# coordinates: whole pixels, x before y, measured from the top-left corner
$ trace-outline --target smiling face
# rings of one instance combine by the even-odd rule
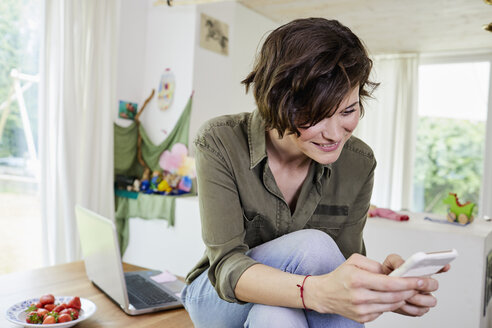
[[[291,143],[302,153],[313,160],[322,164],[327,164],[335,162],[339,157],[345,143],[351,136],[359,121],[360,115],[359,86],[357,86],[343,99],[335,114],[322,120],[316,124],[307,128],[299,127],[300,136],[293,134],[286,135],[285,138],[289,138]]]

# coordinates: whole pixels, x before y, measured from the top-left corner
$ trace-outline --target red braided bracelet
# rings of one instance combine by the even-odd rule
[[[306,275],[303,280],[302,285],[297,284],[297,288],[298,286],[300,289],[300,295],[304,309],[308,311],[310,311],[310,310],[306,308],[304,300],[304,293],[303,295],[304,289],[304,285],[307,278],[311,276],[312,275]]]

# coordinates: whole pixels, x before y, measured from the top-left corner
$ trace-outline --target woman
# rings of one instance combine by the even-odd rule
[[[253,70],[243,82],[248,90],[252,86],[258,109],[252,112],[220,117],[209,121],[201,128],[195,141],[199,200],[206,254],[186,278],[188,284],[181,297],[196,327],[358,327],[388,311],[417,316],[424,314],[437,302],[430,292],[437,290],[437,282],[430,278],[394,278],[386,275],[404,262],[398,255],[391,255],[381,264],[366,258],[362,234],[370,201],[376,162],[370,148],[352,135],[363,112],[361,100],[368,96],[376,85],[368,80],[372,64],[362,43],[350,30],[336,21],[319,18],[295,20],[273,31],[266,39]]]

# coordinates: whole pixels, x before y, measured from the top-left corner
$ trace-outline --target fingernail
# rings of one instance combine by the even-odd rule
[[[418,287],[422,287],[424,285],[424,281],[422,280],[418,280],[418,284],[417,282],[418,286]]]

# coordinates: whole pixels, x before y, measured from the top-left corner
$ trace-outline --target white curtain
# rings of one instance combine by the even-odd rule
[[[479,217],[486,216],[492,218],[492,59],[489,57],[490,64],[489,79],[488,113],[486,127],[486,138],[484,156],[483,176],[482,181],[481,194],[479,212]]]
[[[379,207],[390,208],[394,210],[409,209],[411,205],[412,193],[412,181],[414,154],[414,147],[416,132],[418,84],[418,55],[405,55],[403,56],[383,56],[374,58],[374,68],[372,80],[381,83],[379,87],[374,94],[375,98],[369,101],[365,106],[365,115],[361,120],[355,134],[372,147],[378,163],[375,173],[375,183],[371,202]]]
[[[51,265],[80,259],[79,243],[74,210],[75,204],[80,204],[110,218],[114,217],[113,181],[113,109],[116,104],[116,67],[119,8],[119,0],[45,0],[45,31],[44,48],[41,65],[41,113],[40,121],[41,199],[42,209],[44,265]]]

